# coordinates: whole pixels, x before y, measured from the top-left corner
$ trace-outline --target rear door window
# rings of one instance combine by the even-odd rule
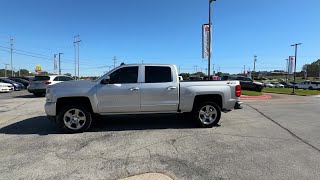
[[[145,83],[159,83],[172,82],[172,74],[171,69],[170,67],[158,66],[146,66],[145,69]]]
[[[60,78],[62,78],[58,76],[56,77],[55,77],[53,81],[61,81]]]
[[[35,76],[33,79],[33,81],[46,81],[50,80],[50,77],[48,76]]]

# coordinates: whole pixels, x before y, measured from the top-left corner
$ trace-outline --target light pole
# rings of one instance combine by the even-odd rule
[[[211,43],[212,32],[211,15],[212,11],[211,4],[213,1],[217,1],[215,0],[209,0],[209,45],[208,60],[208,77],[210,80],[210,69],[211,53],[211,47],[212,45],[211,46],[212,41]]]
[[[298,45],[301,45],[303,43],[297,43],[290,46],[294,46],[295,48],[295,60],[294,75],[294,84],[292,94],[295,94],[295,89],[296,75],[296,69],[297,55],[297,49]]]

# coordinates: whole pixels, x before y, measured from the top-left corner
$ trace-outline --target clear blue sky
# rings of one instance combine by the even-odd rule
[[[53,54],[63,52],[62,61],[62,72],[74,73],[73,66],[73,36],[79,34],[82,40],[80,53],[81,63],[81,75],[100,75],[109,68],[94,68],[106,65],[113,65],[112,58],[117,55],[118,63],[140,63],[142,59],[146,63],[173,63],[181,66],[181,71],[188,72],[193,72],[195,66],[206,68],[207,61],[202,62],[201,53],[201,25],[208,22],[208,0],[87,0],[28,0],[24,1],[12,0],[2,0],[0,8],[0,68],[4,68],[4,63],[10,63],[10,56],[5,47],[9,47],[9,39],[12,34],[14,38],[14,45],[16,49],[40,54],[45,57],[53,59]],[[290,55],[294,55],[294,49],[289,45],[299,42],[304,43],[299,48],[297,69],[301,69],[302,65],[320,58],[320,0],[217,0],[213,7],[213,62],[222,72],[239,73],[244,65],[253,69],[253,54],[258,55],[257,70],[285,69],[285,59]],[[33,72],[37,64],[41,65],[44,70],[53,71],[53,60],[35,58],[22,55],[14,54],[14,68],[26,68]]]

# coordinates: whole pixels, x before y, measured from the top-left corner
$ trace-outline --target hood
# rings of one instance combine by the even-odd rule
[[[5,86],[12,86],[12,84],[8,83],[4,83],[0,82],[0,85]]]
[[[51,88],[55,88],[53,89],[60,88],[68,89],[70,88],[74,89],[81,88],[79,89],[86,88],[91,88],[98,82],[87,80],[80,80],[76,81],[67,81],[59,83],[52,85],[48,86]]]
[[[259,85],[263,85],[263,83],[259,82],[252,82],[255,84]]]

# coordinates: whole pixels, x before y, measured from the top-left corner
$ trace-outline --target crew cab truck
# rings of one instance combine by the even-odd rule
[[[192,81],[180,82],[178,76],[176,65],[142,64],[132,64],[130,65],[121,65],[98,79],[93,81],[70,81],[52,85],[47,87],[46,96],[45,111],[49,119],[53,120],[64,130],[71,133],[83,132],[89,128],[96,115],[144,114],[175,113],[191,113],[193,118],[198,122],[201,127],[211,127],[218,123],[220,119],[222,111],[226,112],[232,110],[239,102],[239,98],[241,94],[241,87],[238,81]]]

